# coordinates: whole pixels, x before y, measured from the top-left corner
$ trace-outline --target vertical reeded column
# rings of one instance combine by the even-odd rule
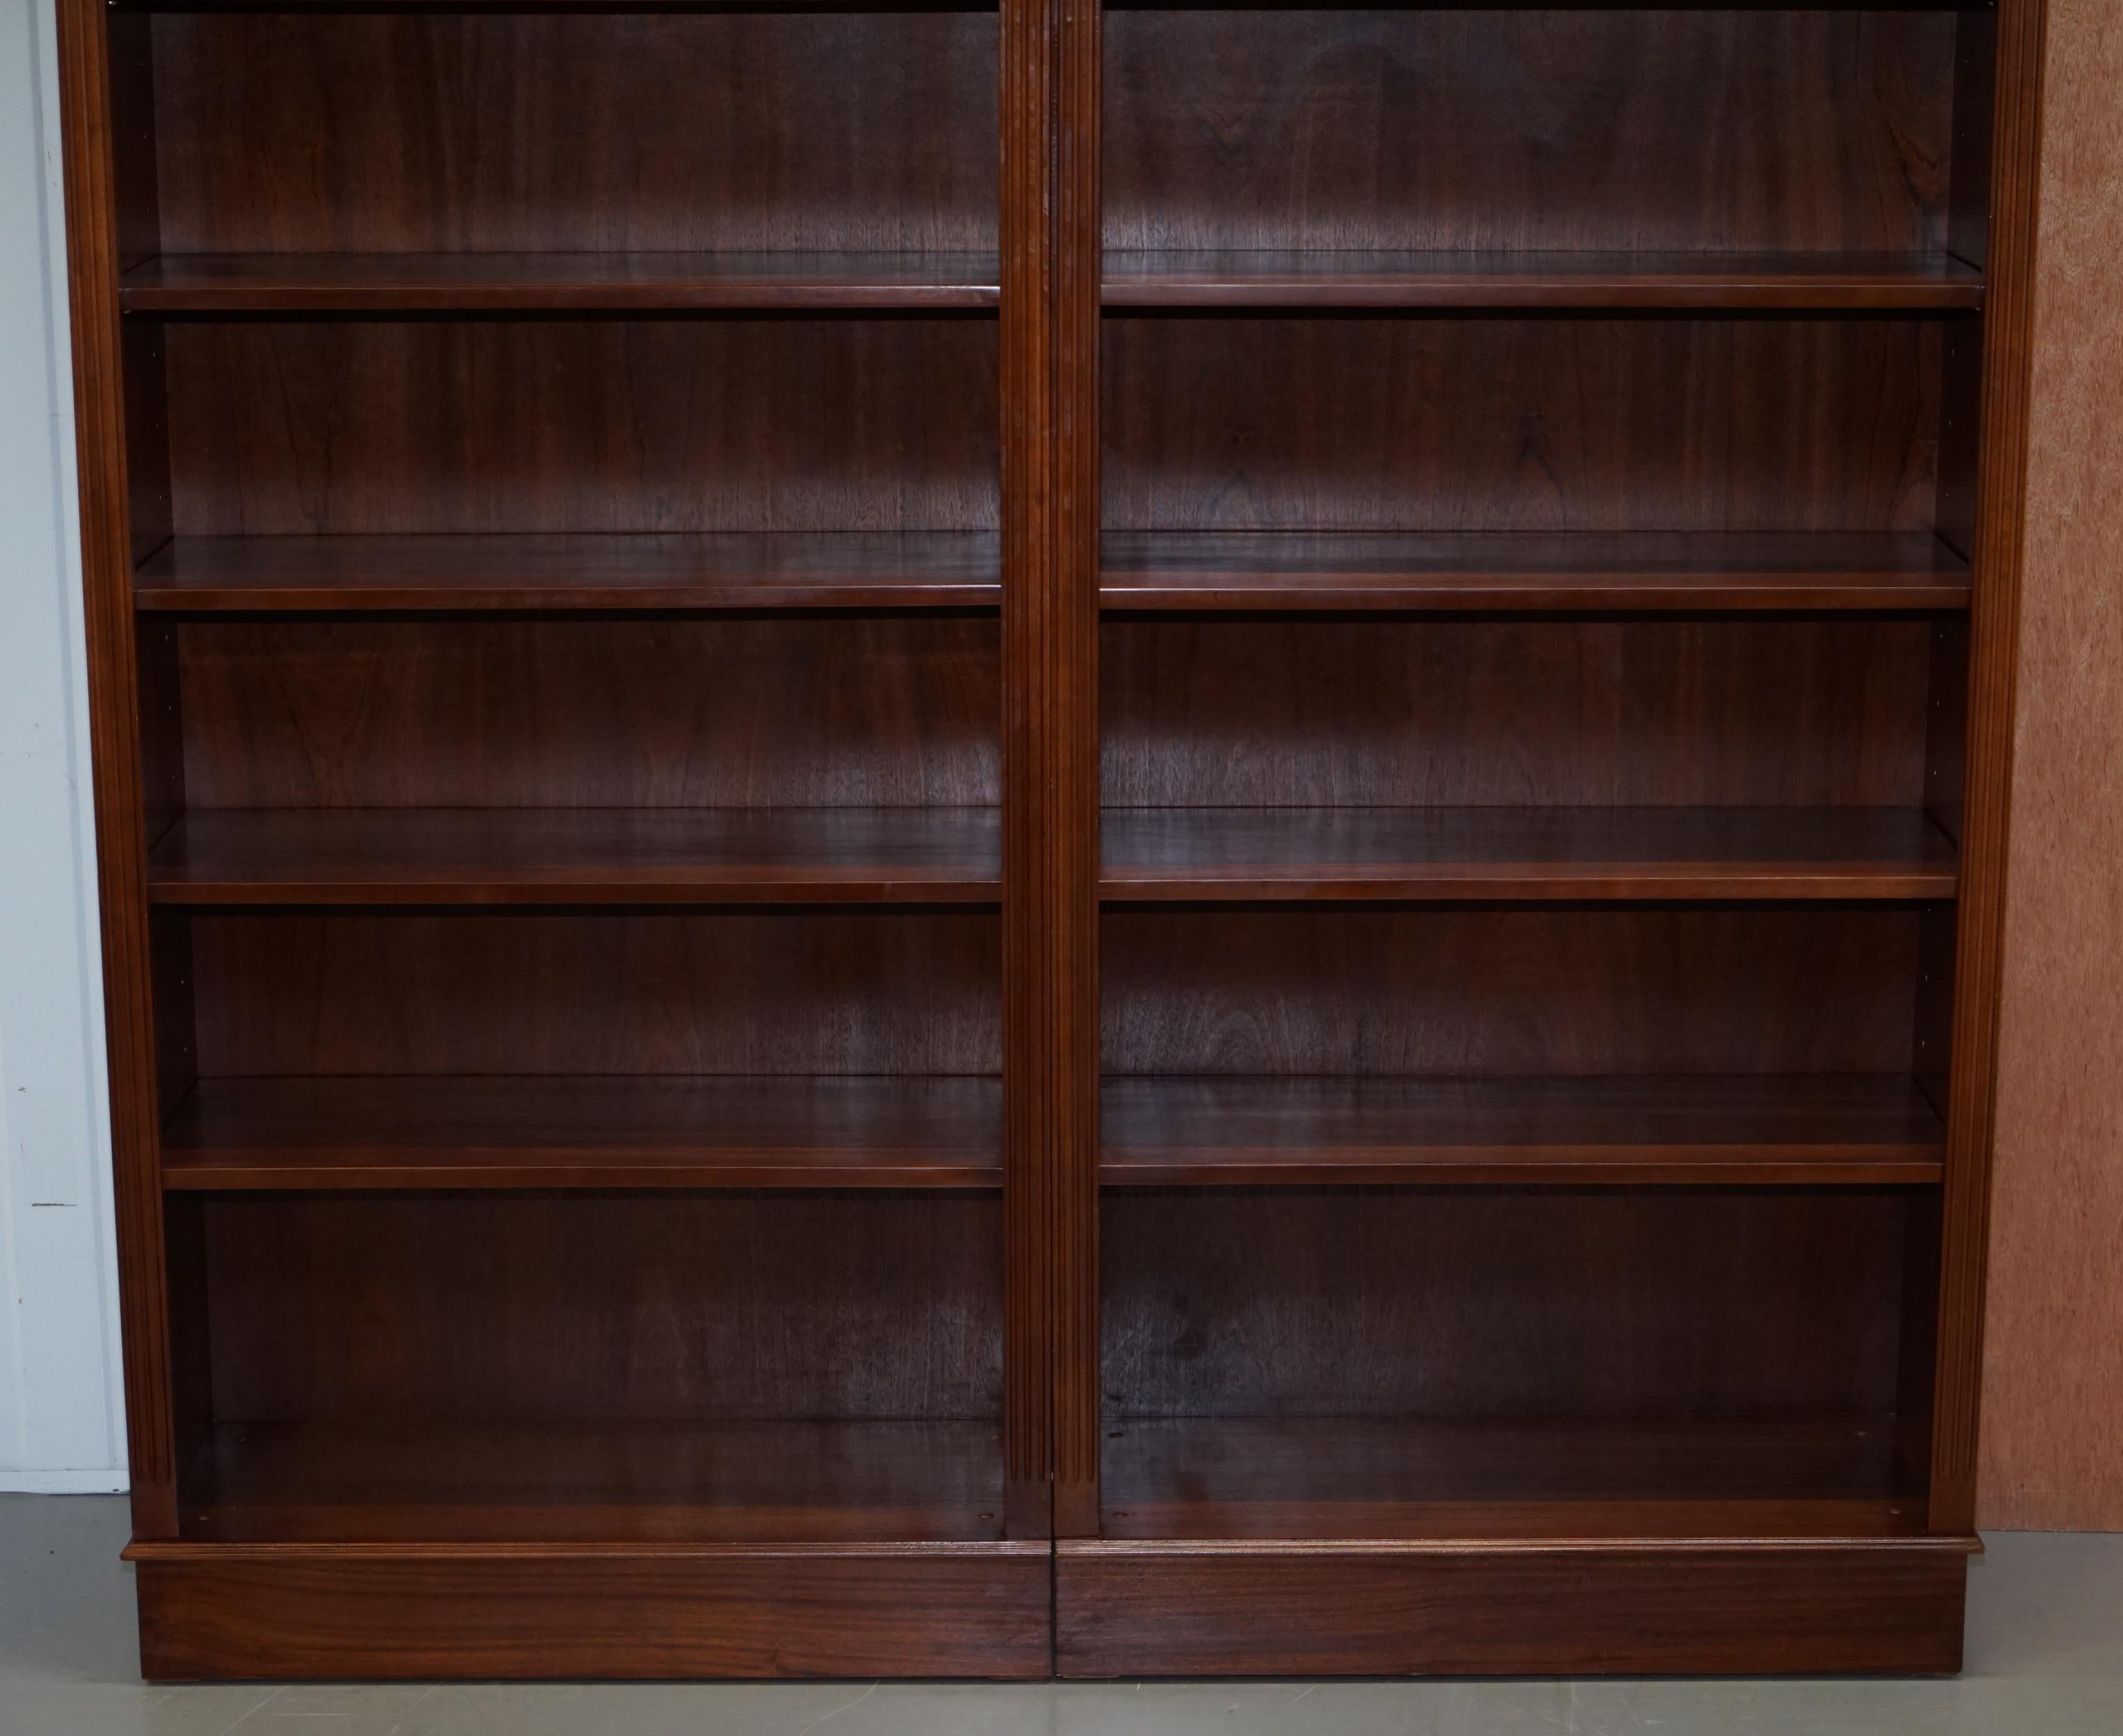
[[[1013,1535],[1096,1529],[1097,881],[1097,334],[1099,274],[1096,97],[1098,16],[1077,0],[1002,0],[1002,362],[1004,514],[1004,972],[1007,1365],[1005,1440]]]

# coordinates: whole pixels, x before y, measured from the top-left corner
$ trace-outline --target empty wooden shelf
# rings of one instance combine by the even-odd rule
[[[188,1474],[182,1523],[187,1539],[232,1542],[617,1543],[656,1542],[1002,1541],[1002,1494],[994,1426],[978,1423],[732,1423],[713,1428],[656,1422],[573,1427],[532,1424],[404,1424],[361,1420],[330,1423],[225,1423],[214,1429]]]
[[[1854,1076],[1432,1078],[1108,1077],[1102,1087],[1101,1179],[1109,1185],[1219,1186],[1446,1184],[1844,1185],[1936,1184],[1943,1169],[1945,1130],[1937,1112],[1905,1077]]]
[[[1210,7],[1062,0],[337,4],[58,0],[82,533],[135,1562],[144,1672],[158,1679],[1941,1673],[1960,1665],[1974,1471],[2028,388],[2043,4]]]
[[[1921,1504],[1896,1495],[1891,1419],[1760,1422],[1746,1419],[1619,1419],[1448,1424],[1409,1419],[1316,1417],[1116,1419],[1105,1435],[1104,1485],[1108,1537],[1169,1539],[1348,1537],[1399,1540],[1858,1537],[1911,1536],[1922,1531]]]
[[[177,819],[150,853],[150,898],[166,905],[563,904],[680,903],[993,903],[1001,891],[997,815],[987,809],[265,809],[190,811]]]
[[[247,1077],[200,1079],[162,1130],[166,1186],[180,1190],[529,1188],[996,1188],[1001,1183],[1000,1083],[974,1078],[546,1077]]]
[[[1102,543],[1101,602],[1108,610],[1463,610],[1713,611],[1966,610],[1969,594],[1968,562],[1935,537],[1913,533],[1415,533],[1169,531],[1107,534]]]
[[[471,610],[723,610],[994,607],[999,598],[1000,548],[995,536],[977,533],[669,535],[640,533],[602,535],[541,535],[176,537],[161,545],[137,570],[138,608],[154,612],[392,612]]]
[[[1461,308],[1525,307],[1809,311],[1844,309],[1929,311],[1981,307],[1983,274],[1965,261],[1944,253],[1872,256],[1833,253],[1661,253],[1217,250],[1198,251],[1107,252],[1103,298],[1107,307],[1248,307]]]
[[[127,273],[120,284],[120,303],[127,312],[168,313],[789,309],[992,309],[999,299],[997,263],[992,256],[829,252],[733,253],[507,253],[173,255],[146,260]]]
[[[1956,887],[1952,842],[1920,809],[1109,809],[1102,818],[1102,893],[1110,900],[1519,899],[1908,899],[1952,898]]]

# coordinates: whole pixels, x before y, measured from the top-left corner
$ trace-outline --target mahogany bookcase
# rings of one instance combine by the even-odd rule
[[[729,4],[59,1],[104,949],[143,1668],[176,1677],[1949,1670],[1958,1668],[1972,1488],[2020,542],[2043,7],[1103,7],[1097,0]]]

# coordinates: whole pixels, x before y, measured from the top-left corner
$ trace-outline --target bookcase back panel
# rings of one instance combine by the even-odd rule
[[[170,321],[165,335],[175,531],[180,535],[994,529],[1000,514],[996,322],[979,318],[701,319]]]
[[[1947,205],[1955,19],[1947,12],[1521,10],[1366,12],[1299,8],[1276,11],[1118,10],[1105,20],[1105,241],[1112,247],[1912,250],[1942,244]]]
[[[1127,317],[1104,321],[1104,513],[1109,529],[1265,529],[1573,532],[1925,530],[1935,520],[1943,331],[1938,321],[1890,318],[1704,319]]]
[[[185,790],[198,808],[850,806],[988,805],[999,800],[999,644],[996,622],[972,617],[809,618],[377,620],[199,622],[180,627]]]
[[[1890,1073],[1910,1068],[1920,922],[1915,907],[1487,908],[1441,909],[1108,911],[1102,926],[1103,1067],[1110,1074],[1512,1076],[1516,1075]]]
[[[1891,1192],[1413,1190],[1108,1193],[1101,1211],[1104,1404],[1109,1416],[1390,1415],[1461,1419],[1886,1415],[1894,1409],[1908,1200]]]
[[[653,1197],[572,1194],[213,1198],[203,1210],[214,1416],[227,1421],[701,1422],[751,1418],[987,1418],[1001,1412],[1001,1259],[1000,1205],[992,1199],[954,1195],[685,1194]]]
[[[1919,805],[1924,800],[1930,631],[1923,621],[1877,619],[1204,622],[1167,618],[1110,623],[1101,638],[1103,800],[1114,806]]]
[[[998,228],[997,24],[991,12],[620,13],[595,10],[494,15],[162,13],[152,22],[162,239],[164,251],[569,251],[865,249],[893,251],[994,248]]]
[[[205,1076],[602,1074],[606,1075],[994,1074],[1001,1070],[999,924],[993,913],[889,913],[621,914],[201,916],[192,922],[199,1072]]]

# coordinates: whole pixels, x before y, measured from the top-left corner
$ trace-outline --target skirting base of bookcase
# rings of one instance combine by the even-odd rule
[[[1056,1668],[1062,1677],[1604,1673],[1952,1673],[1961,1668],[1967,1556],[1975,1540],[1929,1538],[1861,1542],[1797,1541],[1751,1543],[1383,1543],[1061,1541],[1057,1546]]]
[[[1047,1542],[757,1546],[136,1544],[143,1673],[150,1680],[269,1679],[921,1677],[1043,1678],[1050,1674],[1051,1552]]]

